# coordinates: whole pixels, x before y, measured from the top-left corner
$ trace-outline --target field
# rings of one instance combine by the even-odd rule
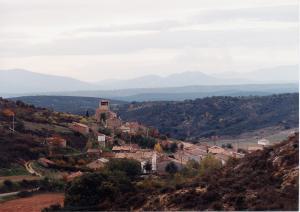
[[[14,211],[23,212],[39,212],[44,208],[49,206],[53,204],[57,204],[58,203],[62,205],[63,204],[64,196],[62,193],[50,193],[46,194],[40,194],[29,197],[24,198],[16,199],[2,203],[0,203],[0,211],[3,212],[16,212]]]

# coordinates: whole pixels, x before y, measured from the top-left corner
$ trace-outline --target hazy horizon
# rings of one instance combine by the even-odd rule
[[[135,0],[123,1],[102,1],[56,0],[46,1],[30,0],[23,2],[12,0],[0,0],[0,49],[0,69],[24,69],[39,73],[70,77],[84,81],[98,81],[110,79],[130,79],[147,75],[154,75],[165,76],[188,71],[205,73],[210,75],[228,73],[244,73],[256,70],[281,66],[298,65],[299,52],[298,29],[298,0],[232,0],[224,2],[219,0],[206,1],[198,0],[192,0],[187,3],[179,0],[153,1],[139,1]]]

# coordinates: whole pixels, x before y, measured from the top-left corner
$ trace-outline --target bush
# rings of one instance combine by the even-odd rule
[[[130,181],[126,175],[122,172],[115,171],[113,172],[106,172],[94,173],[86,174],[80,177],[69,183],[65,191],[65,203],[66,209],[76,207],[80,208],[82,207],[91,208],[95,207],[103,202],[107,200],[112,200],[118,196],[120,192],[125,192],[129,191],[132,187]]]
[[[62,209],[60,204],[54,204],[52,205],[51,205],[47,208],[42,209],[42,212],[53,212],[60,211]]]
[[[14,183],[10,180],[5,180],[3,183],[4,186],[8,188],[12,188],[14,185]]]
[[[201,175],[205,174],[210,173],[221,168],[222,167],[222,163],[212,155],[208,155],[208,156],[201,160],[200,165],[200,175]]]
[[[23,198],[28,197],[32,195],[32,193],[28,191],[22,191],[18,193],[17,196]]]
[[[143,168],[144,168],[147,173],[151,172],[152,168],[152,164],[148,161],[147,161]]]
[[[130,159],[111,159],[106,165],[106,169],[110,171],[121,171],[126,173],[126,175],[132,178],[137,176],[141,174],[141,167],[140,162]]]
[[[193,160],[189,160],[185,166],[182,170],[181,172],[184,176],[189,177],[193,177],[198,175],[199,173],[200,165],[197,161]]]
[[[178,171],[178,167],[177,166],[174,162],[170,162],[170,164],[169,162],[165,168],[165,171],[169,173],[170,174],[174,174]]]
[[[40,182],[40,189],[44,191],[53,191],[57,192],[59,191],[63,191],[65,187],[65,183],[62,180],[50,179],[46,177],[47,178],[42,179]]]

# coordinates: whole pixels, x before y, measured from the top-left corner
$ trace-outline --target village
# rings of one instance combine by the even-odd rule
[[[45,139],[45,144],[49,149],[49,157],[41,157],[36,161],[32,161],[26,164],[26,169],[32,174],[40,176],[52,176],[70,181],[86,172],[101,170],[107,162],[113,159],[134,159],[140,163],[142,172],[145,175],[149,174],[156,175],[167,175],[166,167],[171,164],[176,167],[177,170],[181,170],[189,161],[194,161],[200,163],[200,161],[209,155],[220,161],[223,166],[231,158],[240,158],[244,157],[246,153],[262,149],[270,144],[268,140],[264,139],[259,140],[256,146],[249,147],[248,151],[239,149],[228,145],[209,145],[206,143],[195,144],[185,141],[175,140],[159,134],[158,130],[147,127],[137,122],[123,122],[120,117],[110,109],[110,102],[107,100],[101,100],[94,116],[88,117],[89,121],[84,123],[74,122],[68,126],[74,132],[86,137],[87,143],[84,152],[66,155],[60,152],[67,147],[67,143],[71,142],[57,135],[54,135]]]

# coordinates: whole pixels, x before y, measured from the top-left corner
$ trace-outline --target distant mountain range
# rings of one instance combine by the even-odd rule
[[[179,87],[197,85],[227,85],[267,83],[289,83],[298,82],[298,65],[291,65],[289,66],[283,66],[260,70],[256,70],[252,72],[242,73],[214,74],[210,75],[199,72],[192,72],[190,71],[171,75],[164,77],[153,75],[148,75],[141,77],[125,80],[100,80],[95,83],[85,82],[68,77],[57,76],[37,73],[22,69],[0,70],[0,89],[1,93],[27,93],[48,92],[67,91],[90,90],[101,90],[140,88],[151,88],[174,87]]]
[[[241,73],[237,72],[229,73],[214,74],[210,75],[199,72],[195,72],[189,71],[181,73],[173,74],[163,77],[158,76],[154,75],[150,75],[132,79],[126,80],[109,80],[101,81],[97,83],[101,89],[117,89],[140,88],[151,88],[174,87],[179,87],[197,85],[237,85],[246,84],[285,83],[293,83],[298,82],[298,65],[291,66],[281,66],[267,69],[263,69],[257,70],[251,72]]]
[[[262,95],[267,95],[276,93],[293,92],[298,92],[298,66],[283,66],[270,69],[259,70],[248,73],[238,73],[211,75],[204,74],[200,72],[185,72],[162,77],[154,75],[150,75],[126,80],[105,80],[93,83],[81,81],[73,78],[42,74],[20,69],[6,70],[0,70],[0,96],[7,97],[11,97],[35,95],[47,95],[76,96],[95,97],[115,99],[125,101],[144,101],[177,100],[191,99],[200,98],[208,96],[220,96],[225,95],[229,96]]]
[[[94,89],[95,87],[89,83],[78,80],[68,77],[66,77],[51,75],[42,74],[20,69],[14,69],[10,70],[0,70],[0,93],[10,95],[17,95],[23,93],[33,93],[50,92],[67,91],[71,91],[80,89],[81,90],[85,90]]]

